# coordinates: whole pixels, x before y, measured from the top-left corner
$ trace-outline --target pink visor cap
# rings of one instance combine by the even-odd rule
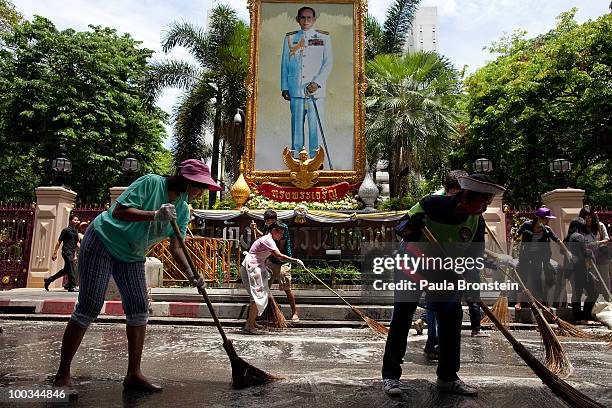
[[[208,190],[215,191],[220,191],[223,189],[211,178],[209,167],[201,161],[196,159],[190,159],[183,161],[179,167],[179,173],[188,180],[208,185]]]

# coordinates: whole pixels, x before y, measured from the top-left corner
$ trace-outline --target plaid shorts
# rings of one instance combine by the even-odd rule
[[[121,296],[127,324],[131,326],[141,326],[147,323],[149,314],[144,262],[122,262],[111,256],[102,241],[97,237],[94,227],[90,224],[81,243],[78,262],[78,269],[80,273],[80,287],[77,305],[71,317],[72,321],[82,327],[88,327],[91,322],[97,318],[104,304],[105,296],[111,275],[115,281]]]

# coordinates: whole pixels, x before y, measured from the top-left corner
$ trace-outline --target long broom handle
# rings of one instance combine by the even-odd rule
[[[596,261],[594,257],[593,255],[592,258],[592,265],[597,274],[599,279],[607,293],[609,299],[612,295],[608,286],[606,282],[605,283],[600,272],[596,265]]]
[[[324,286],[338,297],[348,306],[352,309],[354,309],[354,305],[353,307],[346,299],[336,292],[336,291],[326,284],[317,276],[311,271],[308,268],[304,267],[303,269],[316,279],[316,280]]]
[[[492,238],[494,242],[501,251],[505,254],[508,252],[501,246],[501,245],[497,239],[496,236],[490,228],[485,221],[485,226],[487,230],[487,231]]]
[[[197,280],[199,278],[199,274],[186,245],[179,228],[175,219],[171,220],[171,225],[176,237],[178,240],[191,269],[194,276]],[[217,316],[206,290],[203,286],[202,288],[198,288],[199,293],[202,294],[208,307],[212,317],[225,344],[229,341]]]
[[[539,303],[539,302],[532,294],[526,286],[522,280],[518,272],[515,268],[512,268],[514,272],[515,280],[515,282],[518,282],[523,289],[523,291],[527,294],[529,298],[532,303]],[[487,249],[485,249],[485,253],[490,256],[496,258],[497,258],[497,254],[494,252]]]

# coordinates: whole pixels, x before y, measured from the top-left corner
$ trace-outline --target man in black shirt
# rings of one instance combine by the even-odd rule
[[[460,191],[452,196],[433,195],[424,198],[410,209],[408,213],[395,228],[395,232],[403,239],[402,247],[406,254],[415,246],[410,243],[426,243],[430,240],[422,233],[423,227],[427,227],[440,245],[451,244],[445,247],[453,250],[452,257],[475,260],[483,256],[485,225],[483,214],[495,195],[505,192],[504,188],[493,183],[485,175],[476,174],[466,177],[458,177]],[[461,326],[463,314],[461,306],[461,296],[465,293],[452,287],[448,290],[428,290],[426,297],[427,306],[432,310],[436,311],[439,322],[439,355],[436,384],[438,391],[467,396],[476,396],[478,392],[476,388],[468,385],[459,379]],[[402,371],[401,365],[406,352],[408,332],[421,295],[421,290],[403,293],[396,289],[393,313],[384,352],[382,372],[384,390],[389,396],[400,397],[402,393],[400,378]],[[452,280],[463,274],[466,281],[479,282],[479,276],[475,266],[470,267],[466,266],[463,271],[451,269],[445,271],[439,270],[427,275],[435,280],[439,278]]]
[[[75,254],[79,240],[77,228],[79,224],[79,219],[75,215],[71,214],[69,220],[69,226],[63,229],[56,244],[52,258],[53,262],[57,259],[58,251],[61,244],[62,248],[62,257],[64,260],[64,267],[53,276],[44,279],[44,288],[48,291],[49,285],[57,279],[66,275],[68,276],[68,282],[65,288],[70,292],[76,291],[76,285],[74,273],[74,264]]]

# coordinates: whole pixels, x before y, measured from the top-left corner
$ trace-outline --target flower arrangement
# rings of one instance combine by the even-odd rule
[[[359,203],[354,196],[348,196],[340,200],[331,202],[303,202],[299,203],[295,202],[278,202],[263,196],[254,194],[252,194],[246,204],[249,209],[262,209],[285,210],[292,210],[298,207],[303,206],[308,209],[317,210],[354,210],[359,208]]]

